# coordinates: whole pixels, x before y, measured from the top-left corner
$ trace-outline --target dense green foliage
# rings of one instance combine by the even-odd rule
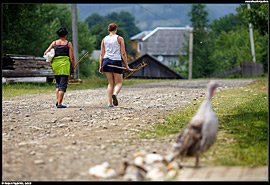
[[[204,5],[199,5],[193,4],[190,13],[189,11],[190,20],[194,29],[193,42],[193,68],[192,77],[195,78],[209,77],[214,76],[233,68],[237,65],[244,61],[252,61],[249,27],[249,20],[253,26],[253,35],[255,48],[256,62],[264,64],[264,71],[268,72],[268,11],[267,13],[268,5],[266,4],[252,4],[250,10],[248,10],[246,5],[242,5],[237,9],[237,14],[230,14],[215,20],[209,25],[208,22],[208,15]],[[186,69],[174,68],[179,72],[188,77],[188,55],[186,56],[180,56],[180,66],[184,65]],[[188,45],[184,48],[188,54]]]
[[[2,42],[3,50],[3,54],[12,54],[25,55],[42,56],[45,51],[53,41],[58,39],[56,32],[60,27],[66,27],[69,33],[67,38],[72,44],[72,27],[71,10],[70,5],[50,4],[4,4],[3,6],[3,38]],[[83,51],[89,51],[89,56],[94,49],[93,44],[94,38],[89,32],[87,24],[83,21],[78,21],[78,47],[79,57],[83,57]],[[92,62],[87,58],[79,65],[82,76],[89,76],[90,67],[88,64]]]
[[[259,30],[260,34],[264,35],[267,34],[268,34],[268,4],[252,4],[251,7],[251,9],[247,9],[246,10],[245,5],[240,6],[241,11],[244,13],[245,17],[249,23],[250,22],[254,27],[254,28]]]
[[[134,35],[140,32],[139,28],[137,27],[135,23],[135,19],[129,12],[121,11],[120,13],[116,13],[114,12],[109,14],[105,16],[101,16],[101,15],[95,13],[88,17],[87,17],[85,21],[86,21],[90,30],[91,34],[95,36],[95,41],[94,46],[96,49],[100,49],[101,42],[103,38],[107,35],[108,35],[108,31],[107,29],[108,25],[112,22],[116,23],[118,25],[117,34],[123,37],[124,38],[126,50],[127,54],[132,55],[134,58],[136,54],[136,50],[132,48],[132,47],[129,41],[129,38]]]
[[[45,51],[48,47],[54,40],[58,39],[56,32],[60,27],[65,27],[69,32],[67,39],[72,42],[72,35],[71,12],[69,5],[36,4],[5,4],[1,7],[3,7],[3,52],[4,54],[9,53],[27,55],[42,56]],[[84,22],[80,21],[78,22],[79,42],[79,53],[83,50],[90,50],[91,53],[93,49],[92,43],[92,39]]]
[[[208,77],[209,74],[213,71],[216,66],[214,65],[217,63],[213,63],[209,58],[211,50],[211,46],[209,31],[209,26],[208,13],[205,9],[206,5],[202,4],[193,4],[191,10],[188,14],[191,18],[190,21],[192,22],[191,26],[193,27],[193,55],[192,74],[192,78]]]

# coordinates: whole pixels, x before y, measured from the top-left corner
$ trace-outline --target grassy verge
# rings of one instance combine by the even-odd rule
[[[219,119],[219,125],[217,141],[202,157],[202,163],[218,165],[241,166],[257,166],[268,165],[268,82],[265,78],[264,80],[259,80],[249,85],[243,87],[235,88],[231,90],[223,91],[216,93],[212,102],[213,108]],[[165,121],[155,123],[151,130],[142,131],[141,137],[163,137],[174,136],[176,137],[180,130],[183,129],[199,108],[200,102],[197,105],[189,104],[185,109],[178,113],[166,116]],[[201,98],[200,101],[202,101],[206,98]]]
[[[24,83],[18,83],[16,84],[2,85],[2,99],[10,98],[12,97],[28,95],[33,94],[54,93],[55,91],[55,85],[51,83],[38,84]],[[79,85],[68,85],[67,92],[69,91],[76,90],[89,89],[96,88],[105,87],[109,84],[107,78],[103,78],[91,77],[93,78],[82,79],[83,83]],[[124,79],[123,81],[123,85],[131,85],[135,84],[148,83],[164,81],[165,80],[141,79]]]

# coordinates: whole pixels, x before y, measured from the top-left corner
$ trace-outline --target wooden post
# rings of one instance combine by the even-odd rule
[[[78,54],[78,37],[77,20],[77,6],[76,4],[72,4],[71,6],[72,16],[72,33],[73,45],[73,49],[75,61],[75,66],[76,64],[77,63],[79,59]],[[79,68],[78,66],[75,70],[74,78],[77,79],[79,78]]]
[[[250,38],[251,48],[252,58],[253,62],[256,62],[255,51],[254,43],[253,34],[252,24],[250,23],[249,22],[249,26]],[[250,9],[250,4],[247,4],[247,8]]]
[[[193,46],[193,30],[191,27],[189,30],[190,35],[189,44],[189,79],[192,79],[192,60]]]

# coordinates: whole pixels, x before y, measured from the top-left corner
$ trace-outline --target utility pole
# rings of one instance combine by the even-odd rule
[[[76,64],[77,63],[79,59],[78,54],[78,36],[77,19],[77,6],[76,4],[72,4],[71,6],[72,16],[72,33],[73,45],[73,49],[75,61],[75,66]],[[79,79],[79,67],[80,66],[76,67],[74,77],[75,79]]]
[[[190,38],[189,39],[189,79],[192,79],[192,61],[193,47],[193,29],[188,26]]]
[[[250,36],[251,50],[253,60],[254,64],[256,62],[255,51],[254,43],[253,34],[252,24],[250,22],[249,24],[249,28]],[[250,4],[247,4],[247,8],[250,9]]]

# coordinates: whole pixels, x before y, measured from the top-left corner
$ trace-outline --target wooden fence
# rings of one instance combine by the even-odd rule
[[[236,66],[234,68],[220,74],[214,77],[217,78],[223,78],[229,75],[237,72],[242,70],[240,66],[240,65]]]
[[[263,64],[261,63],[247,62],[245,61],[241,63],[242,73],[242,77],[245,77],[258,76],[264,73],[264,71]]]
[[[221,73],[221,74],[213,76],[216,78],[223,78],[231,74],[233,74],[237,72],[241,71],[241,77],[253,77],[258,76],[264,73],[264,71],[263,64],[260,63],[248,62],[245,61],[231,69]]]

